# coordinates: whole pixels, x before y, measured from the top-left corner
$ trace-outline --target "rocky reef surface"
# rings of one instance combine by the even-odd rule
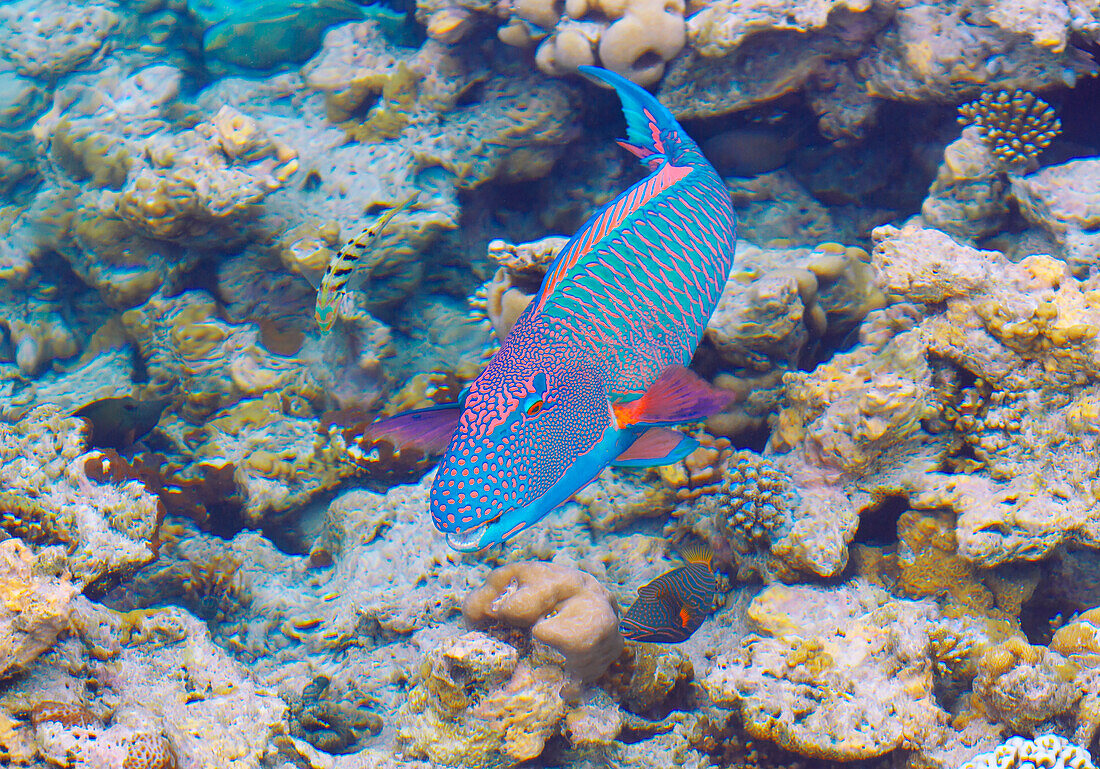
[[[1093,0],[663,0],[431,0],[370,6],[344,0],[17,0],[0,6],[0,766],[87,769],[332,769],[513,766],[930,769],[1092,766],[1100,735],[1100,101],[1100,6]],[[688,428],[701,447],[679,463],[651,470],[607,470],[563,508],[504,546],[474,556],[451,551],[426,514],[432,461],[362,437],[373,416],[453,400],[506,336],[569,234],[642,172],[612,141],[624,131],[614,97],[575,77],[583,64],[601,64],[649,88],[674,112],[724,177],[740,219],[736,264],[692,364],[697,374],[734,395],[725,411]],[[644,584],[675,567],[680,545],[707,544],[720,588],[713,611],[681,645],[624,641],[618,621]],[[341,245],[415,193],[417,202],[394,215],[329,334],[315,322],[316,283]]]

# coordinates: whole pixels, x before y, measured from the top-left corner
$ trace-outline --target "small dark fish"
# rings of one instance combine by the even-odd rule
[[[113,448],[119,450],[127,449],[151,431],[157,424],[163,411],[171,401],[170,397],[140,401],[130,396],[105,398],[90,403],[75,411],[74,415],[88,420],[90,427],[89,445],[98,448]]]
[[[637,599],[622,618],[620,628],[623,637],[634,641],[656,643],[680,643],[687,640],[700,626],[713,607],[714,596],[717,590],[717,581],[711,566],[712,554],[705,545],[688,547],[679,554],[688,564],[669,571],[641,587]]]

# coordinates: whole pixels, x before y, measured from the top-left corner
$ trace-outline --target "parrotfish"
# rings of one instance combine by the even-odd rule
[[[698,443],[668,426],[698,420],[722,410],[731,394],[713,388],[687,368],[731,271],[735,242],[735,216],[727,189],[712,166],[667,110],[648,92],[618,75],[600,68],[580,67],[588,79],[614,87],[621,99],[629,136],[618,143],[646,165],[650,173],[591,216],[551,263],[540,290],[482,373],[460,393],[459,402],[392,416],[369,427],[369,433],[443,455],[428,498],[432,519],[454,549],[472,552],[506,540],[536,523],[594,479],[609,464],[638,467],[675,463],[691,452]]]
[[[687,564],[663,574],[640,588],[637,598],[620,621],[620,631],[624,638],[640,642],[661,643],[680,643],[688,639],[700,626],[707,615],[712,611],[717,582],[711,566],[712,554],[706,546],[688,547],[680,553]]]
[[[387,211],[371,225],[356,237],[348,241],[345,245],[329,263],[320,283],[315,308],[315,317],[320,329],[325,332],[329,331],[335,323],[338,304],[347,289],[351,289],[350,282],[360,261],[376,246],[379,237],[393,217],[413,204],[418,196],[414,192],[409,198]]]

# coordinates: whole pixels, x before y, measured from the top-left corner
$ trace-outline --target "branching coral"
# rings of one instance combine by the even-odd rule
[[[964,126],[975,125],[981,139],[989,148],[993,156],[1006,168],[1019,167],[1032,162],[1061,131],[1061,124],[1050,105],[1030,92],[1018,89],[1011,91],[985,92],[976,100],[959,107],[959,123]]]

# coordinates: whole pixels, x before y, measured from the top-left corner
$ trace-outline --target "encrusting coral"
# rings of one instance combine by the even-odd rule
[[[974,682],[974,693],[978,706],[994,721],[1003,723],[1017,733],[1032,733],[1036,727],[1071,709],[1082,695],[1075,680],[1079,669],[1059,654],[1041,646],[1032,645],[1017,636],[985,651],[977,661],[978,675]]]
[[[78,590],[64,574],[50,573],[60,571],[63,565],[63,553],[56,548],[47,550],[35,557],[17,537],[0,542],[0,678],[7,677],[27,667],[37,656],[51,647],[60,632],[66,628],[71,610],[71,603]]]
[[[472,632],[447,639],[426,654],[415,686],[409,692],[407,701],[398,712],[398,738],[413,757],[423,757],[437,763],[475,768],[499,766],[502,762],[516,763],[537,757],[565,714],[565,704],[560,692],[566,676],[558,665],[520,661],[516,648],[481,633]]]
[[[551,647],[563,656],[566,670],[585,680],[597,679],[620,654],[623,642],[618,627],[618,615],[615,603],[606,590],[590,575],[572,568],[537,562],[520,562],[501,567],[491,572],[482,586],[468,595],[463,607],[463,615],[470,625],[476,627],[495,623],[530,631],[532,638]]]
[[[945,718],[932,696],[932,676],[925,655],[934,608],[930,603],[894,600],[876,588],[855,582],[832,590],[806,586],[772,586],[759,593],[745,612],[754,633],[745,640],[744,648],[721,652],[701,680],[715,704],[739,708],[748,734],[757,739],[772,741],[784,748],[815,759],[848,761],[879,756],[903,745],[920,744]]]

